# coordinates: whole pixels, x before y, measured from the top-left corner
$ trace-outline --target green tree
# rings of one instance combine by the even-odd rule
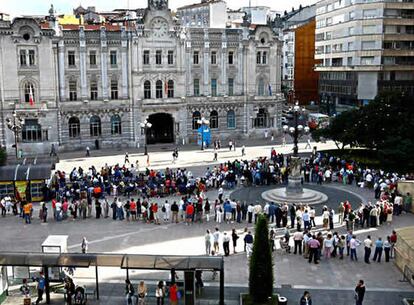
[[[274,279],[273,274],[273,269],[272,256],[269,238],[269,232],[267,219],[264,215],[260,215],[258,219],[255,231],[255,237],[253,247],[253,252],[250,261],[249,286],[249,291],[254,303],[264,303],[268,301],[268,298],[272,296],[273,290],[273,283]]]
[[[342,113],[330,121],[330,125],[325,128],[318,128],[312,131],[312,138],[319,142],[323,138],[328,138],[334,141],[335,145],[342,150],[348,145],[352,147],[357,145],[357,140],[356,133],[358,132],[358,128],[359,114],[358,110],[350,110]]]

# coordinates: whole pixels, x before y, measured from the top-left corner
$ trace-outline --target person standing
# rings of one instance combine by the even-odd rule
[[[88,145],[86,148],[86,157],[89,157],[90,155],[90,149]]]
[[[397,241],[397,235],[395,230],[393,230],[391,235],[390,238],[391,247],[390,252],[390,258],[394,258],[395,254],[394,252],[395,245]]]
[[[370,258],[372,246],[373,242],[372,244],[371,236],[369,234],[366,239],[364,241],[364,259],[365,263],[370,264]]]
[[[32,207],[32,203],[28,202],[26,202],[23,206],[24,217],[26,225],[27,224],[31,224],[31,217]]]
[[[355,289],[355,297],[356,305],[362,305],[363,303],[365,293],[366,289],[365,285],[363,280],[359,280],[359,281]]]
[[[83,237],[81,245],[81,249],[82,253],[87,253],[88,249],[88,242],[86,238],[87,237]]]
[[[205,236],[205,247],[206,255],[210,255],[211,251],[211,234],[210,230],[207,229]]]
[[[321,248],[320,242],[317,240],[315,235],[313,235],[311,240],[308,241],[309,251],[309,257],[308,262],[311,263],[313,258],[315,264],[319,264],[318,259],[319,261],[318,254],[318,250],[320,246]]]
[[[384,245],[385,261],[388,262],[389,262],[390,256],[391,245],[390,236],[387,236],[387,240],[385,242],[384,240]]]
[[[145,305],[145,300],[147,293],[147,288],[143,280],[142,279],[138,285],[137,291],[138,297],[138,305]]]
[[[294,254],[297,254],[298,251],[300,256],[301,254],[302,256],[302,246],[303,238],[304,238],[303,234],[301,230],[297,230],[293,235],[294,245]]]
[[[229,249],[230,242],[230,238],[227,234],[227,232],[224,232],[223,237],[223,246],[224,254],[225,256],[229,256],[230,252],[230,247]]]
[[[377,237],[379,238],[375,241],[375,250],[373,258],[373,261],[377,261],[379,263],[381,262],[381,258],[383,250],[383,242],[381,237]]]
[[[178,303],[178,289],[176,284],[174,280],[173,279],[173,283],[170,287],[169,290],[169,294],[170,304],[173,305],[177,305]]]
[[[357,256],[356,249],[359,245],[360,244],[359,240],[357,240],[355,235],[353,235],[349,242],[350,252],[351,261],[352,260],[358,261]]]
[[[243,145],[241,150],[242,156],[245,156],[245,145]]]
[[[237,230],[233,228],[232,231],[232,237],[233,249],[233,253],[236,254],[237,241],[239,237],[236,231]]]
[[[156,288],[155,294],[157,301],[157,305],[164,305],[165,290],[164,283],[163,281],[159,281]]]
[[[300,305],[312,305],[312,300],[309,292],[307,291],[305,291],[303,296],[301,297],[300,301]]]
[[[247,257],[248,259],[251,255],[253,250],[253,241],[254,241],[253,237],[251,233],[251,231],[248,231],[244,238],[244,240],[246,247],[246,251]]]
[[[213,234],[213,248],[216,254],[217,253],[218,255],[219,251],[219,246],[220,232],[218,226],[217,228],[216,226],[215,231]]]
[[[38,305],[43,299],[43,296],[46,285],[46,280],[43,272],[40,272],[40,273],[38,278],[32,278],[33,280],[37,282],[37,298],[34,304]]]

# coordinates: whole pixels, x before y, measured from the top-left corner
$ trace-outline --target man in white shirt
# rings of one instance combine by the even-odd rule
[[[357,240],[355,235],[353,235],[349,242],[350,248],[350,252],[351,260],[354,261],[352,260],[358,261],[357,257],[356,248],[359,246],[360,242],[361,241]]]
[[[294,245],[294,254],[297,254],[297,249],[299,249],[299,255],[302,255],[302,242],[304,237],[303,236],[303,232],[302,234],[301,230],[297,230],[293,235]]]
[[[365,239],[363,243],[364,243],[364,259],[365,263],[370,264],[369,260],[370,258],[371,251],[373,243],[369,234],[366,239]]]

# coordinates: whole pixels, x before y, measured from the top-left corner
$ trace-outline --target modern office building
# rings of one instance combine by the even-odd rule
[[[41,20],[28,18],[16,18],[12,21],[0,21],[0,85],[1,111],[0,140],[9,152],[13,154],[14,134],[7,126],[7,122],[22,122],[17,134],[18,147],[25,155],[49,152],[53,143],[60,150],[83,149],[87,146],[93,147],[97,141],[101,147],[134,147],[148,143],[185,143],[197,141],[198,120],[202,117],[209,119],[212,139],[236,139],[263,136],[265,130],[276,132],[280,130],[280,119],[283,101],[280,72],[281,44],[269,25],[261,25],[252,29],[246,19],[244,26],[238,29],[182,27],[168,8],[168,1],[151,1],[143,14],[137,14],[137,20],[129,20],[122,25],[117,20],[115,24],[69,24],[59,25],[53,13]],[[146,134],[139,124],[146,120],[152,123]]]
[[[315,14],[316,8],[314,4],[313,6],[302,7],[289,13],[280,17],[282,23],[279,23],[281,35],[283,40],[282,55],[282,82],[283,90],[286,94],[288,102],[292,103],[297,101],[301,104],[306,105],[312,102],[316,103],[319,99],[318,92],[318,73],[314,71],[315,66],[317,62],[315,59]]]
[[[320,74],[319,90],[321,102],[327,106],[328,112],[340,111],[350,106],[358,106],[373,100],[379,92],[389,90],[414,92],[414,2],[410,0],[374,1],[352,0],[322,0],[316,4],[316,29],[315,58],[322,62],[315,68]]]

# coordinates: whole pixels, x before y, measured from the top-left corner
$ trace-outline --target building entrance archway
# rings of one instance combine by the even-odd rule
[[[152,114],[148,117],[148,121],[153,125],[147,131],[147,144],[166,143],[170,143],[174,142],[174,120],[171,114],[165,113],[156,113]]]

